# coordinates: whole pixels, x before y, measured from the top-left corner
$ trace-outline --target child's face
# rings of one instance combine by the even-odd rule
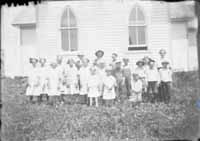
[[[96,74],[96,70],[94,69],[92,69],[91,72],[92,75],[95,75]]]
[[[142,63],[138,63],[137,67],[138,66],[140,68],[144,67],[143,66],[143,64]]]
[[[160,51],[160,56],[163,57],[166,55],[166,52],[163,50]]]
[[[73,60],[69,60],[68,64],[70,64],[68,65],[72,67],[74,63]]]
[[[126,59],[123,60],[123,61],[125,65],[129,65],[128,64],[129,61]]]
[[[111,70],[106,70],[106,75],[109,76],[111,75]]]
[[[133,78],[136,82],[139,78],[140,77],[136,74],[135,75],[134,73]]]
[[[121,62],[117,62],[116,64],[116,68],[121,68]]]
[[[149,68],[153,68],[155,64],[154,62],[150,62],[149,66],[151,67]]]
[[[56,64],[52,64],[51,67],[53,69],[54,69],[58,66]]]
[[[112,59],[115,60],[117,59],[117,55],[116,54],[112,54]]]
[[[167,68],[168,63],[167,65],[167,63],[164,63],[162,64],[163,68]]]
[[[97,58],[99,58],[103,57],[103,53],[102,52],[98,52],[97,54]]]

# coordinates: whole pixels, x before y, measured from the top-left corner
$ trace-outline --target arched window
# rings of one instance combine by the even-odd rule
[[[146,26],[145,17],[143,12],[141,8],[137,5],[132,9],[129,19],[129,45],[128,50],[145,50],[147,49],[146,34]]]
[[[62,45],[62,49],[65,51],[77,51],[78,47],[78,42],[77,29],[77,25],[76,18],[74,14],[70,8],[71,7],[67,7],[63,13],[61,21],[61,35]]]

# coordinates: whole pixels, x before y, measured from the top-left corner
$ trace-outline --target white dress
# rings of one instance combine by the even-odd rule
[[[78,93],[78,71],[76,67],[74,66],[72,67],[68,66],[65,68],[64,75],[65,75],[66,87],[65,93],[68,94],[74,94]]]
[[[100,90],[100,79],[98,75],[90,75],[89,79],[88,80],[88,97],[91,97],[96,98],[100,96],[101,95]]]
[[[48,75],[49,73],[49,96],[56,96],[60,95],[59,90],[58,92],[59,78],[58,76],[60,75],[57,73],[57,68],[49,68]]]
[[[41,86],[41,90],[40,94],[48,94],[48,83],[49,79],[48,70],[48,66],[43,66],[45,67],[40,67],[38,71],[39,71],[39,74]]]
[[[80,95],[84,95],[88,93],[88,81],[90,73],[89,67],[81,67],[79,71],[80,81]]]
[[[103,93],[103,99],[107,100],[111,100],[116,98],[115,87],[117,86],[116,81],[116,79],[112,76],[106,76],[103,81],[104,90]]]
[[[131,91],[132,89],[131,95],[129,101],[135,102],[140,101],[142,101],[142,81],[140,80],[136,80],[138,81],[131,80]]]
[[[29,72],[28,75],[28,82],[29,86],[27,88],[26,95],[29,96],[39,96],[40,94],[41,88],[39,75],[38,75],[39,73],[37,72],[39,72],[37,67],[32,67]]]

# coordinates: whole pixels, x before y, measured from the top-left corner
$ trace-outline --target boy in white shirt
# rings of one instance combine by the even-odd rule
[[[153,102],[155,102],[155,99],[157,99],[156,96],[158,92],[158,85],[160,80],[159,75],[159,73],[154,60],[150,60],[149,62],[149,66],[146,71],[147,77],[147,82],[148,82],[147,86],[148,84],[147,89],[148,101]]]
[[[167,61],[163,61],[162,64],[162,69],[161,67],[159,71],[160,77],[160,82],[161,80],[160,87],[160,100],[166,103],[167,104],[169,103],[170,99],[170,94],[172,79],[172,71],[168,66],[169,62]]]
[[[129,98],[129,101],[133,102],[133,107],[135,102],[136,104],[142,101],[142,90],[143,86],[141,85],[143,85],[141,79],[140,79],[138,74],[134,74],[132,75],[131,84],[131,94]]]

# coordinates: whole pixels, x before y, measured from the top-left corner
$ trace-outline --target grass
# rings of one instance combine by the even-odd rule
[[[54,106],[43,104],[40,105],[27,103],[27,97],[23,95],[25,87],[19,79],[2,78],[2,102],[3,106],[2,111],[2,131],[1,136],[3,141],[32,141],[39,140],[48,141],[87,140],[95,141],[118,140],[130,140],[137,140],[141,141],[152,140],[154,141],[164,139],[190,139],[194,137],[198,134],[198,121],[200,117],[199,115],[200,109],[197,108],[196,103],[197,99],[200,98],[200,89],[199,85],[200,83],[196,72],[182,72],[174,74],[174,80],[171,103],[167,105],[160,103],[153,104],[147,103],[143,103],[137,106],[133,107],[129,103],[119,104],[113,107],[99,107],[99,108],[76,104],[74,105],[62,105]]]

